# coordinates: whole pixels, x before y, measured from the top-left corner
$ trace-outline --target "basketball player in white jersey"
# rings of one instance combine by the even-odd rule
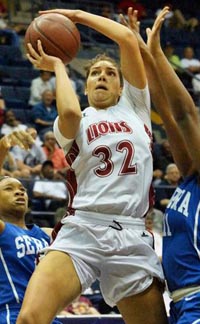
[[[167,324],[167,318],[162,296],[163,275],[160,263],[153,248],[152,236],[145,229],[144,218],[150,206],[150,189],[152,177],[151,133],[150,116],[150,101],[145,71],[137,40],[129,29],[109,19],[79,10],[53,10],[75,21],[94,29],[118,43],[120,51],[120,62],[124,85],[121,80],[119,70],[115,62],[104,54],[93,59],[88,69],[85,92],[88,97],[89,107],[82,112],[76,95],[66,74],[66,68],[60,59],[45,54],[40,41],[38,41],[38,54],[29,43],[29,60],[40,69],[54,71],[56,76],[56,93],[58,117],[54,125],[54,130],[57,140],[65,152],[67,160],[71,167],[71,171],[67,179],[70,196],[69,205],[69,215],[62,220],[63,225],[45,257],[41,262],[31,280],[17,323],[50,324],[55,314],[71,302],[98,278],[105,301],[111,306],[117,305],[126,324]]]

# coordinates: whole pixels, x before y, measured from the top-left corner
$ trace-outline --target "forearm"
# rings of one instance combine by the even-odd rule
[[[17,160],[16,162],[17,166],[17,169],[20,170],[24,170],[25,169],[30,171],[31,168],[29,168],[31,167],[27,165],[22,162],[23,161]]]
[[[165,57],[163,52],[161,51],[153,58],[155,58],[157,69],[161,75],[160,79],[167,95],[167,96],[173,116],[172,127],[169,124],[165,123],[166,129],[174,157],[178,167],[183,175],[188,175],[195,171],[194,169],[199,171],[200,160],[199,149],[199,141],[200,137],[199,126],[199,119],[197,111],[192,98],[174,71]]]
[[[87,26],[103,34],[114,41],[115,42],[119,44],[125,40],[126,39],[131,39],[134,41],[135,38],[135,44],[137,44],[136,38],[135,37],[131,31],[126,27],[110,19],[97,15],[92,14],[84,11],[78,10],[75,13],[75,20],[76,22]]]
[[[131,84],[135,87],[140,89],[144,89],[146,85],[146,76],[143,64],[141,57],[137,40],[136,36],[130,29],[123,25],[110,19],[101,16],[95,15],[82,11],[77,11],[76,16],[77,22],[86,25],[91,28],[95,29],[95,30],[109,38],[119,45],[120,53],[120,64],[122,73],[125,79]]]
[[[80,106],[77,95],[76,94],[73,88],[70,80],[66,72],[66,68],[62,62],[56,62],[55,68],[56,82],[56,101],[59,117],[61,117],[63,113],[66,114],[66,112],[77,114],[79,117],[81,112]]]
[[[74,138],[78,130],[80,121],[82,116],[80,104],[77,96],[73,88],[70,80],[66,72],[66,69],[64,65],[61,61],[57,61],[54,69],[56,77],[56,97],[57,109],[59,117],[59,127],[62,134],[68,138]]]
[[[164,54],[160,47],[158,50],[152,53],[154,57],[156,65],[160,75],[160,80],[162,84],[170,104],[171,110],[176,120],[182,120],[185,116],[185,115],[189,113],[193,113],[193,108],[190,107],[194,107],[193,101],[190,95],[177,75],[167,59]]]
[[[33,190],[33,194],[34,198],[47,198],[47,196],[43,193],[38,192],[34,191]]]
[[[38,117],[35,121],[35,123],[39,124],[43,126],[52,126],[53,124],[53,122],[51,121],[46,121],[39,118]]]
[[[143,60],[147,76],[150,92],[152,101],[156,108],[162,120],[167,124],[171,118],[171,113],[169,104],[165,93],[164,88],[162,85],[158,71],[155,60],[147,48],[148,47],[142,46],[144,47],[140,47],[141,53]]]
[[[41,170],[41,166],[42,167],[40,163],[39,165],[37,165],[33,167],[30,168],[31,175],[32,174],[39,174]]]
[[[147,49],[143,48],[141,52],[144,62],[148,79],[150,91],[152,101],[156,109],[163,121],[167,135],[173,155],[175,161],[180,170],[183,175],[188,174],[189,170],[188,166],[190,165],[191,159],[187,150],[184,138],[172,114],[171,105],[170,105],[163,86],[161,80],[160,74],[155,62],[152,56]],[[183,155],[185,158],[185,163],[183,163]],[[179,150],[176,148],[179,147]]]
[[[57,200],[62,200],[62,199],[46,193],[42,193],[34,191],[33,194],[35,198],[52,199]]]

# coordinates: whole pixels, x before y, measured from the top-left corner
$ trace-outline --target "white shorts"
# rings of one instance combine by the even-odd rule
[[[82,291],[90,287],[97,278],[100,282],[100,286],[102,294],[107,304],[112,307],[125,297],[137,294],[147,289],[151,284],[154,276],[164,282],[164,278],[162,268],[158,257],[153,249],[153,238],[151,234],[145,230],[144,221],[140,219],[134,219],[130,217],[117,216],[117,217],[97,215],[88,217],[85,212],[80,216],[68,216],[62,221],[64,223],[52,245],[45,250],[57,250],[65,252],[71,256],[82,286]]]

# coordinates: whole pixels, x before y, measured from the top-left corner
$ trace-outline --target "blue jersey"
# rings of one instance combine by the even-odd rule
[[[49,245],[50,239],[48,235],[42,230],[38,226],[34,225],[29,229],[24,229],[9,223],[5,223],[5,229],[0,235],[0,323],[6,323],[8,322],[2,322],[6,310],[7,316],[13,317],[12,312],[17,313],[19,312],[26,288],[30,278],[35,268],[38,252],[45,247]],[[13,320],[9,323],[15,323]]]
[[[172,324],[187,324],[185,323],[191,324],[195,324],[200,323],[200,293],[193,293],[192,295],[186,296],[179,301],[175,303],[171,301],[170,308],[170,318],[169,323]]]
[[[167,207],[165,215],[163,241],[163,267],[168,286],[170,292],[181,288],[200,285],[200,185],[198,176],[193,175],[193,176],[188,177],[178,186],[170,200],[170,201]]]

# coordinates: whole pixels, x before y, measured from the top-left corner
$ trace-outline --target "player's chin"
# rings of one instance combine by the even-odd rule
[[[16,202],[14,207],[16,210],[20,210],[26,212],[28,211],[28,208],[27,203],[23,202],[19,203],[18,201],[17,204]]]

